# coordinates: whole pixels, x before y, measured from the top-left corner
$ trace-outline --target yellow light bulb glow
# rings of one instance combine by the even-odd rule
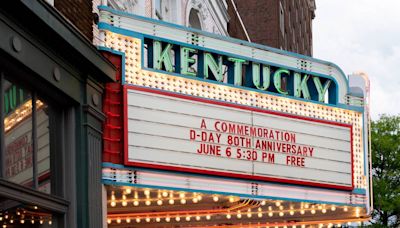
[[[213,196],[213,201],[215,202],[219,201],[219,197],[216,195]]]

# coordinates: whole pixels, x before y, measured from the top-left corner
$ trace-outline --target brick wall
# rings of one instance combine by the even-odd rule
[[[92,42],[93,38],[93,26],[92,28],[94,17],[92,11],[93,11],[92,6],[92,0],[54,0],[54,7],[62,13],[72,24],[76,26],[79,31],[87,38]]]
[[[314,16],[314,8],[309,6],[314,2],[310,0],[234,0],[237,8],[249,35],[252,42],[262,44],[276,48],[311,56],[312,54],[312,32],[311,23]],[[228,11],[230,18],[228,29],[230,36],[244,40],[243,32],[240,28],[240,23],[236,16],[232,6],[228,4]],[[282,4],[284,29],[281,29],[280,22],[282,18],[280,14]]]
[[[266,45],[274,47],[277,47],[279,43],[278,29],[279,23],[278,19],[279,19],[277,3],[279,1],[273,0],[234,0],[235,4],[245,26],[250,38],[252,42]],[[238,31],[232,30],[232,28],[240,27],[238,20],[231,20],[236,17],[232,8],[228,6],[228,11],[230,18],[228,31],[231,36],[237,38],[243,39]]]

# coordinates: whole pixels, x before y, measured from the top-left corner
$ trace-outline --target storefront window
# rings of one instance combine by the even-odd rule
[[[2,135],[4,138],[4,144],[2,156],[3,166],[2,174],[4,179],[27,187],[36,189],[42,192],[50,193],[50,142],[49,119],[50,108],[46,102],[38,98],[35,91],[32,91],[22,86],[18,83],[12,81],[5,78],[2,82],[3,100],[1,109],[3,113],[4,125],[4,131]]]
[[[26,204],[13,200],[8,199],[0,198],[0,225],[5,228],[12,227],[22,227],[20,228],[29,227],[38,227],[36,228],[53,227],[52,224],[56,224],[57,216],[55,216],[49,211],[39,207],[35,205]]]

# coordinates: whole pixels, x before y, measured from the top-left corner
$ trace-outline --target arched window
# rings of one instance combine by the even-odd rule
[[[199,29],[201,30],[202,28],[200,20],[200,16],[199,11],[195,9],[191,9],[190,11],[189,18],[189,27]]]

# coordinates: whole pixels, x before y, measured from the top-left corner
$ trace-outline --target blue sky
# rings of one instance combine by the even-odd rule
[[[316,0],[317,7],[316,16],[313,22],[313,55],[317,58],[333,62],[340,66],[346,74],[351,74],[352,72],[363,71],[368,74],[371,82],[371,113],[373,119],[377,119],[380,114],[400,114],[400,17],[398,12],[400,11],[400,0],[363,0],[353,1],[345,0]]]

